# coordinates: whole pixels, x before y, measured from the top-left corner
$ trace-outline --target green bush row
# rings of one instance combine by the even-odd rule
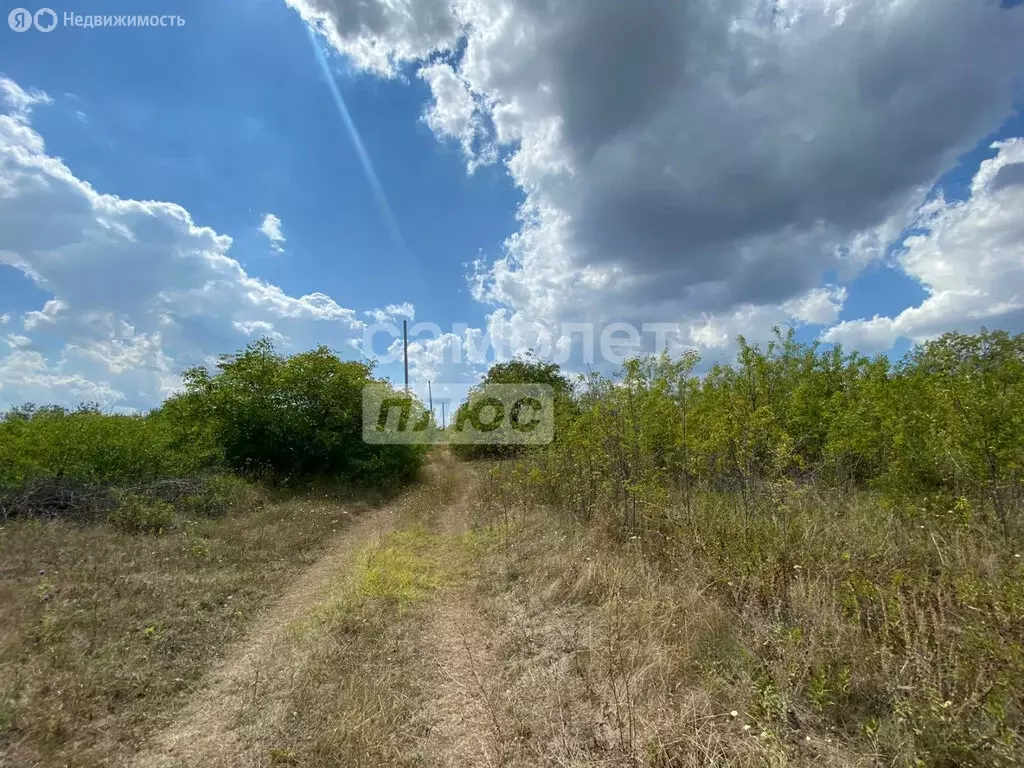
[[[199,366],[185,373],[185,391],[168,399],[161,407],[145,415],[106,414],[91,405],[72,410],[58,407],[25,405],[0,416],[0,491],[18,490],[45,478],[58,478],[94,486],[133,487],[165,478],[184,477],[224,469],[273,482],[301,482],[310,478],[329,477],[366,485],[387,486],[401,483],[415,476],[426,454],[423,446],[367,445],[362,439],[362,389],[374,380],[372,364],[342,360],[324,347],[291,356],[280,355],[268,340],[260,340],[233,354],[222,356],[214,371]]]

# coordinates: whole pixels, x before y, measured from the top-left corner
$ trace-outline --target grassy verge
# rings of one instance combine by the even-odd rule
[[[497,498],[480,525],[487,532],[478,551],[487,601],[507,628],[504,652],[509,702],[535,764],[684,766],[689,765],[1015,765],[1021,760],[1023,571],[1019,558],[969,523],[882,509],[870,496],[843,501],[793,497],[772,514],[748,516],[737,499],[707,496],[686,510],[665,511],[629,537],[612,521],[578,524],[545,508],[510,507]]]
[[[99,765],[114,755],[132,752],[149,733],[167,723],[178,705],[187,697],[220,651],[244,632],[254,612],[276,596],[291,576],[313,562],[332,535],[343,528],[358,503],[342,506],[329,498],[305,496],[233,510],[222,516],[167,519],[152,527],[153,508],[140,502],[136,514],[107,523],[76,524],[62,521],[14,520],[0,528],[0,761],[13,765]]]

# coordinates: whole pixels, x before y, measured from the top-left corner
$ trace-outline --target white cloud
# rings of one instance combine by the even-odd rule
[[[9,106],[13,114],[26,118],[34,106],[52,104],[52,98],[40,91],[35,89],[25,90],[14,81],[6,77],[0,76],[0,96]]]
[[[466,83],[448,63],[435,61],[419,69],[418,76],[428,84],[431,90],[433,101],[422,117],[426,123],[438,136],[457,140],[468,160],[468,168],[471,173],[479,166],[494,162],[497,158],[497,147],[489,137],[482,112],[477,106],[476,100]]]
[[[946,201],[941,196],[921,207],[915,226],[918,233],[907,237],[897,258],[898,266],[909,276],[922,284],[929,295],[920,305],[907,308],[896,316],[846,321],[827,330],[823,339],[872,350],[888,350],[899,337],[920,341],[954,329],[971,330],[988,323],[1024,330],[1021,314],[1024,305],[1024,138],[994,143],[997,156],[982,163],[971,183],[969,197],[962,201]]]
[[[397,74],[400,63],[424,57],[433,51],[453,47],[457,40],[459,29],[458,21],[453,17],[449,0],[388,0],[384,2],[343,2],[332,7],[300,0],[285,0],[312,26],[322,31],[336,48],[345,52],[360,67],[388,76]]]
[[[23,317],[23,326],[26,331],[30,331],[34,329],[41,323],[53,325],[57,320],[59,314],[68,308],[68,305],[63,301],[59,299],[52,299],[47,301],[41,311],[31,311],[26,313]]]
[[[269,240],[272,250],[277,253],[283,253],[284,249],[282,244],[286,241],[282,231],[282,226],[280,218],[271,213],[266,213],[258,230]]]
[[[390,324],[395,322],[396,318],[404,318],[410,320],[415,320],[415,306],[407,302],[402,304],[392,304],[388,305],[383,309],[376,309],[365,311],[364,315],[379,324]]]
[[[15,349],[26,347],[31,345],[31,340],[27,337],[17,334],[8,334],[6,337],[6,342],[10,348]]]
[[[90,379],[80,373],[67,371],[63,363],[51,365],[40,352],[18,349],[0,359],[0,401],[10,405],[31,402],[40,403],[55,403],[73,406],[83,402],[94,402],[107,407],[118,405],[125,400],[125,395],[107,381]]]
[[[440,418],[439,406],[442,401],[455,405],[464,398],[470,387],[478,381],[486,369],[484,361],[475,361],[466,357],[466,335],[478,331],[465,331],[462,335],[450,332],[428,335],[422,338],[411,338],[408,347],[410,388],[424,403],[432,396]],[[392,340],[387,352],[392,360],[402,360],[402,339]]]
[[[868,262],[882,258],[942,173],[1011,114],[1024,71],[1024,9],[970,0],[854,0],[840,4],[811,0],[729,0],[722,3],[598,0],[551,3],[502,0],[433,0],[421,3],[386,0],[288,0],[358,67],[391,77],[409,63],[432,88],[424,119],[440,138],[459,140],[472,167],[495,156],[479,149],[498,146],[513,180],[524,194],[520,228],[497,259],[479,263],[470,283],[473,295],[520,323],[579,321],[681,322],[692,329],[692,342],[717,346],[724,331],[745,326],[751,318],[817,324],[834,322],[844,297],[825,280],[848,280]]]
[[[822,325],[833,323],[838,319],[848,292],[844,287],[829,286],[822,288],[814,289],[803,296],[784,303],[782,307],[790,317],[801,322],[816,325]]]
[[[272,335],[288,348],[308,348],[322,341],[357,346],[364,327],[356,312],[317,292],[297,297],[248,274],[231,255],[232,238],[195,223],[188,211],[173,203],[125,199],[97,191],[60,160],[46,152],[44,141],[30,123],[30,107],[50,100],[38,91],[26,91],[10,81],[0,81],[0,94],[6,101],[8,112],[0,115],[0,264],[16,268],[52,297],[42,309],[24,314],[24,327],[39,334],[40,348],[58,350],[48,355],[19,348],[0,360],[0,408],[26,400],[74,404],[83,399],[111,404],[152,406],[180,385],[179,372],[216,354],[240,348],[254,332]]]

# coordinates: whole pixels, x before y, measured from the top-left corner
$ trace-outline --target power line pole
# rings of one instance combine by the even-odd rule
[[[408,356],[408,345],[407,324],[407,320],[403,320],[403,336],[404,358],[404,373],[405,393],[407,397],[409,394],[409,379]]]
[[[446,429],[445,418],[445,401],[442,400],[441,404],[442,414],[442,430]]]
[[[434,413],[433,409],[432,398],[431,383],[428,379],[428,395],[429,407],[433,418]]]

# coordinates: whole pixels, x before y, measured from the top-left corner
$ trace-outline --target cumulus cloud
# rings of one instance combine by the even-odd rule
[[[413,304],[407,302],[402,304],[391,304],[382,309],[376,309],[365,311],[364,315],[379,324],[388,324],[392,323],[397,319],[403,319],[413,320],[415,317],[415,308]]]
[[[423,116],[424,121],[439,137],[457,140],[467,158],[469,171],[473,172],[478,166],[493,163],[497,158],[497,147],[489,137],[482,110],[477,106],[476,99],[467,84],[447,62],[433,62],[420,68],[417,75],[430,86],[433,100]]]
[[[42,402],[75,405],[82,403],[97,403],[109,407],[116,406],[125,400],[125,394],[105,380],[95,380],[80,373],[67,371],[64,364],[51,364],[40,352],[21,349],[17,349],[7,355],[0,357],[0,401],[10,405],[32,402]]]
[[[23,326],[26,331],[31,331],[41,323],[50,324],[54,324],[61,312],[67,309],[68,305],[60,299],[51,299],[45,303],[42,310],[26,312],[23,318]]]
[[[962,201],[947,201],[941,196],[921,207],[912,235],[906,238],[896,260],[900,269],[923,285],[929,295],[920,305],[906,309],[894,317],[850,320],[831,327],[822,337],[826,340],[878,351],[889,349],[899,337],[920,341],[953,329],[974,330],[987,323],[1024,331],[1024,203],[1024,139],[1018,138],[994,144],[997,156],[982,163],[971,184],[969,197]]]
[[[283,253],[284,249],[283,244],[286,240],[282,231],[282,224],[280,218],[271,213],[266,213],[258,230],[269,240],[272,250],[277,253]]]
[[[39,104],[48,105],[52,103],[51,97],[44,92],[34,89],[25,90],[17,83],[9,78],[0,76],[0,95],[13,114],[25,117],[31,112],[32,107]]]
[[[456,44],[460,28],[448,0],[394,0],[363,2],[359,0],[336,2],[306,2],[302,0],[286,0],[310,25],[319,30],[340,50],[347,54],[358,66],[385,75],[395,75],[402,63],[424,57],[437,50],[446,50]]]
[[[15,268],[52,297],[40,309],[23,314],[23,328],[45,335],[48,353],[20,348],[0,358],[0,408],[26,400],[75,403],[84,399],[109,405],[151,406],[179,386],[181,369],[243,345],[251,335],[272,335],[285,345],[304,349],[327,339],[357,348],[364,326],[357,313],[319,292],[296,297],[247,273],[230,253],[232,238],[194,222],[188,211],[171,202],[129,200],[98,191],[45,149],[44,140],[31,124],[31,108],[51,101],[45,94],[24,89],[9,80],[0,80],[6,112],[0,115],[0,264]]]
[[[479,329],[464,330],[460,333],[444,332],[429,323],[411,327],[408,349],[410,389],[425,403],[431,397],[438,409],[441,402],[455,405],[464,399],[469,389],[481,379],[486,369],[485,360],[472,360],[467,342],[471,334],[480,334]],[[402,358],[402,338],[392,340],[387,350],[387,358],[399,362]]]
[[[470,283],[475,297],[529,321],[680,320],[694,328],[694,342],[718,337],[709,328],[736,326],[735,318],[766,314],[796,323],[833,323],[840,302],[834,289],[821,287],[829,275],[849,276],[879,256],[909,223],[938,176],[1010,115],[1024,68],[1024,9],[989,0],[786,0],[672,1],[571,0],[560,3],[500,0],[440,0],[420,3],[371,0],[288,0],[358,67],[390,77],[413,66],[432,89],[425,120],[441,138],[460,141],[472,165],[488,158],[479,148],[495,146],[524,195],[519,228],[498,258],[478,265]]]

